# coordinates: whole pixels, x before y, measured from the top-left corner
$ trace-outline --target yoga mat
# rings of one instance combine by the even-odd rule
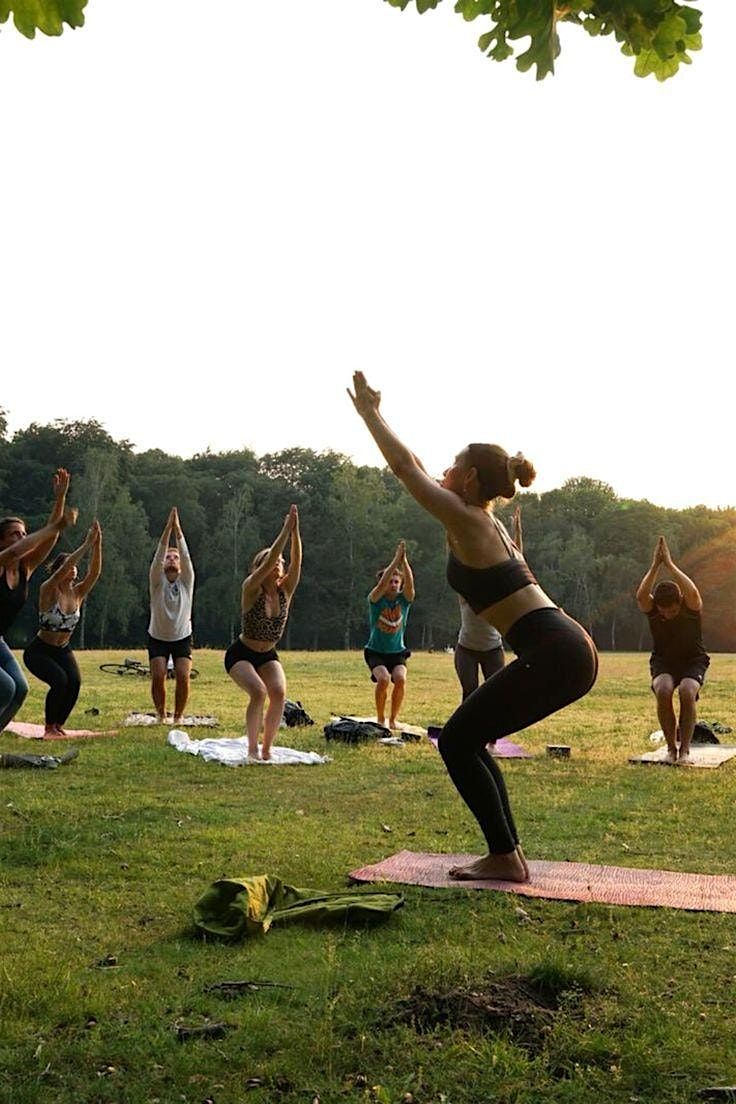
[[[25,739],[44,740],[48,741],[57,740],[88,738],[119,735],[116,730],[109,731],[77,730],[67,730],[65,735],[44,736],[44,725],[12,721],[6,727],[5,731],[10,732]]]
[[[494,757],[501,758],[513,758],[532,759],[533,755],[517,744],[505,737],[500,739],[494,744],[487,745],[489,751]],[[441,729],[430,726],[428,733],[430,741],[437,747],[438,739],[438,735]]]
[[[168,725],[170,721],[158,722],[156,714],[148,712],[143,713],[137,712],[131,712],[124,719],[124,725],[140,727],[145,726]],[[181,727],[216,727],[219,723],[217,717],[206,715],[201,716],[193,715],[184,717],[176,724]]]
[[[448,877],[447,871],[452,865],[470,862],[478,856],[459,854],[427,854],[402,851],[376,864],[353,871],[349,876],[354,881],[408,884],[442,888],[448,887],[459,888],[493,889],[529,897],[610,904],[676,908],[701,911],[736,912],[736,876],[714,875],[616,867],[580,863],[527,860],[530,870],[530,881],[526,883],[490,880],[476,881],[457,881]]]
[[[736,756],[736,746],[720,745],[691,745],[690,752],[692,763],[677,768],[683,770],[701,768],[712,769],[717,768]],[[667,750],[665,745],[654,751],[644,753],[639,756],[630,757],[628,762],[639,764],[651,764],[665,766],[675,766],[666,762]]]

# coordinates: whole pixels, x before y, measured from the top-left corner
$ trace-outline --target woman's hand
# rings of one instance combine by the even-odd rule
[[[53,490],[56,497],[61,498],[65,497],[68,491],[70,483],[70,474],[65,468],[58,468],[53,478]]]
[[[398,543],[395,555],[395,557],[399,563],[406,562],[406,545],[405,540],[401,539]]]
[[[356,371],[353,375],[354,394],[347,388],[349,396],[360,416],[364,418],[373,413],[378,413],[382,393],[373,389],[369,386],[362,372]]]
[[[99,541],[101,533],[99,522],[96,519],[89,527],[84,543],[86,548],[90,549]]]
[[[76,525],[79,511],[77,507],[66,506],[59,524],[61,529]]]

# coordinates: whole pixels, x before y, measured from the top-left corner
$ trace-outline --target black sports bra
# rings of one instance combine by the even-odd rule
[[[465,599],[475,613],[479,613],[526,586],[538,582],[524,560],[511,558],[489,567],[475,568],[462,563],[450,552],[448,558],[446,577],[450,586]]]
[[[28,596],[28,582],[27,573],[23,563],[18,562],[18,584],[13,588],[8,587],[6,570],[0,576],[0,637],[7,631],[22,608]]]
[[[514,555],[514,547],[499,522],[494,518],[494,522],[509,554],[509,558],[491,566],[478,568],[463,564],[449,549],[446,575],[450,587],[461,595],[475,613],[479,613],[528,585],[536,584],[537,580],[523,558]]]

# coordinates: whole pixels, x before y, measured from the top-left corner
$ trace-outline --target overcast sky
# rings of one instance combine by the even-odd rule
[[[594,39],[565,24],[557,75],[542,82],[484,58],[475,45],[483,23],[465,24],[448,0],[434,13],[399,12],[380,0],[215,0],[89,0],[86,27],[29,43],[6,23],[0,32],[0,100],[2,104],[1,397],[12,430],[58,418],[98,418],[113,436],[181,455],[248,447],[260,454],[293,445],[342,451],[362,463],[380,463],[380,456],[344,393],[355,367],[383,392],[384,414],[431,470],[439,473],[468,440],[489,440],[526,453],[540,471],[535,490],[551,489],[570,476],[588,475],[610,482],[618,493],[673,506],[734,504],[734,212],[732,44],[736,37],[736,4],[703,0],[705,49],[672,81],[637,80],[613,39]]]

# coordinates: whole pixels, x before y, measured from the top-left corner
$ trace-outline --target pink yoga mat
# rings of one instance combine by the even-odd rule
[[[529,759],[533,758],[532,754],[508,738],[505,737],[500,739],[494,744],[487,744],[488,749],[493,756],[499,758],[516,758]],[[441,729],[431,726],[428,730],[428,738],[437,748],[438,736]]]
[[[493,889],[529,897],[623,905],[655,906],[703,911],[736,912],[736,876],[714,875],[605,866],[581,863],[528,860],[531,878],[527,883],[485,880],[481,881],[457,881],[448,877],[447,870],[455,864],[467,863],[478,856],[467,855],[427,854],[402,851],[378,863],[353,871],[349,878],[362,882],[383,882],[438,887]]]
[[[13,721],[7,725],[5,731],[27,739],[51,741],[62,740],[72,740],[105,736],[114,736],[118,734],[116,730],[109,731],[77,730],[67,730],[65,735],[52,736],[44,737],[44,725]]]

